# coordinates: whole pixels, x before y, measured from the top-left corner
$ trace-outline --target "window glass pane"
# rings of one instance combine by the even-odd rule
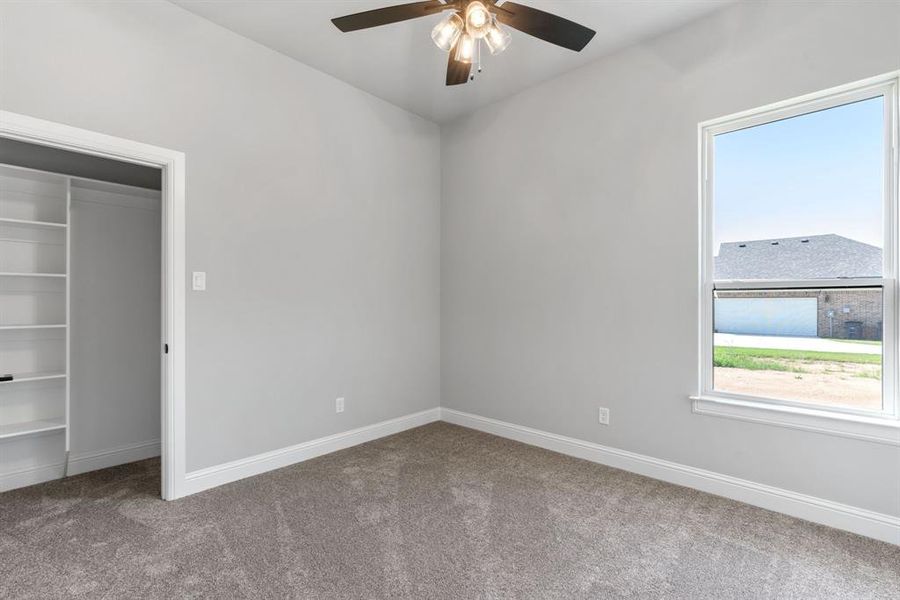
[[[882,276],[883,235],[884,99],[879,97],[719,135],[714,140],[714,279],[808,279]]]
[[[812,289],[717,291],[714,300],[714,389],[718,391],[795,402],[873,411],[882,410],[882,351],[883,301],[881,288],[833,288],[829,289]]]

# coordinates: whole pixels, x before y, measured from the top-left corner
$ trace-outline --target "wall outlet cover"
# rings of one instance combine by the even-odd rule
[[[600,407],[599,410],[599,423],[605,425],[609,425],[610,421],[610,411],[608,408]]]
[[[345,400],[343,397],[336,399],[335,404],[336,413],[340,413],[344,412],[344,408]]]

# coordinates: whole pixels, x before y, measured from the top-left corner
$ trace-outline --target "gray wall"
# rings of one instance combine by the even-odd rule
[[[161,231],[160,192],[73,180],[70,220],[72,233],[70,306],[71,362],[71,452],[75,456],[160,440],[160,317],[161,295],[160,283]]]
[[[439,129],[434,125],[162,1],[141,2],[0,3],[0,108],[183,151],[187,158],[187,269],[208,271],[208,292],[189,294],[187,310],[187,469],[195,470],[432,407],[439,404]],[[336,416],[333,400],[346,396],[347,412]]]
[[[900,448],[691,413],[688,395],[697,391],[697,122],[900,68],[900,2],[782,3],[741,5],[529,90],[442,128],[443,195],[442,204],[442,405],[891,514],[900,515]],[[597,424],[597,406],[611,407],[611,426]]]

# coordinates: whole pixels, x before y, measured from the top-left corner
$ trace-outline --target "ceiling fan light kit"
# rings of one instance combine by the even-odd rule
[[[478,40],[467,33],[462,35],[456,49],[454,60],[467,64],[477,63],[480,57]]]
[[[466,6],[465,13],[466,29],[468,34],[475,39],[480,39],[484,37],[492,26],[492,19],[487,9],[481,1],[477,0],[473,0]]]
[[[492,56],[501,53],[508,47],[511,42],[512,36],[508,31],[500,26],[496,16],[493,16],[493,25],[485,37],[484,40]]]
[[[438,48],[449,54],[446,82],[447,86],[463,84],[474,78],[473,71],[481,72],[481,42],[484,41],[493,56],[502,52],[511,44],[511,34],[505,27],[513,28],[548,42],[577,52],[582,50],[596,34],[593,30],[558,16],[517,3],[500,0],[427,0],[362,12],[332,19],[335,26],[343,32],[360,30],[422,17],[446,11],[452,11],[432,29],[431,36]]]
[[[436,25],[432,31],[432,39],[439,49],[445,52],[449,52],[454,46],[462,34],[465,25],[458,13],[452,13]]]

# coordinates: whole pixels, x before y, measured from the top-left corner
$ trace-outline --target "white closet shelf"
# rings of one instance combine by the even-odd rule
[[[25,226],[46,228],[63,229],[67,228],[67,223],[62,223],[43,221],[38,221],[18,219],[8,218],[0,218],[0,224],[6,224],[21,225]]]
[[[0,325],[0,331],[22,330],[43,329],[58,329],[68,327],[64,324],[18,324],[14,325]]]
[[[62,242],[56,242],[40,240],[33,240],[21,238],[0,238],[0,242],[12,243],[25,244],[38,244],[48,246],[63,246],[66,245]]]
[[[13,373],[14,379],[11,381],[4,381],[0,382],[0,386],[8,385],[12,385],[25,382],[57,379],[62,379],[66,378],[66,373],[61,371],[52,371],[48,372],[41,372],[23,373],[17,374]]]
[[[36,434],[49,431],[62,430],[66,428],[64,417],[23,422],[5,425],[0,425],[0,439],[5,439]]]
[[[65,278],[67,274],[63,273],[39,273],[17,272],[0,272],[0,276],[5,277],[29,277],[52,278]]]

